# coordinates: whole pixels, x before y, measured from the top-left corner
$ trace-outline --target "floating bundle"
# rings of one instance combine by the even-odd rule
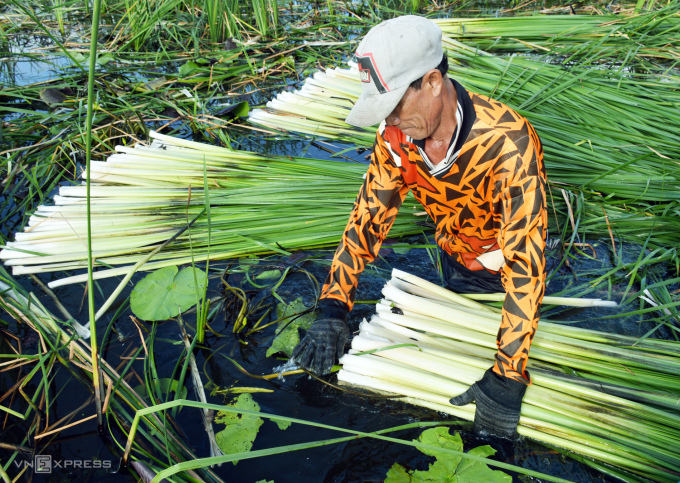
[[[638,477],[660,482],[677,482],[680,471],[680,382],[677,375],[680,370],[679,346],[678,342],[636,338],[561,325],[542,320],[533,340],[528,368],[533,384],[528,387],[524,398],[518,432],[522,435],[588,458],[587,462],[597,468],[630,481],[639,481]],[[470,420],[474,420],[474,404],[456,408],[448,402],[450,397],[462,393],[493,365],[496,351],[496,337],[501,317],[499,310],[479,303],[399,270],[395,270],[383,289],[384,299],[380,301],[371,320],[362,322],[359,334],[353,338],[351,349],[340,361],[343,366],[338,375],[339,382],[381,392],[404,396],[400,400]]]
[[[156,142],[150,146],[120,147],[104,162],[91,162],[92,247],[96,279],[127,274],[132,266],[192,222],[191,226],[141,268],[147,270],[199,261],[220,259],[337,245],[367,169],[364,165],[311,159],[265,156],[175,138],[151,132]],[[15,234],[15,241],[7,243],[0,256],[16,275],[81,269],[87,266],[87,244],[86,185],[61,187],[53,205],[41,205],[30,218],[24,231]],[[416,212],[417,203],[411,196],[404,204],[390,233],[397,236],[422,232]],[[50,287],[86,281],[84,273],[51,282]]]

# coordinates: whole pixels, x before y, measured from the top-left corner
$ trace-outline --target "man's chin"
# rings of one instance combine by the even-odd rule
[[[423,134],[417,131],[410,128],[402,129],[400,128],[403,133],[408,136],[412,139],[416,141],[420,141],[426,138]]]

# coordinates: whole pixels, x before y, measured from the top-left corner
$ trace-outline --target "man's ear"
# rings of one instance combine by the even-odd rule
[[[423,82],[427,85],[432,93],[433,97],[439,97],[442,91],[443,84],[442,80],[443,80],[441,72],[437,69],[432,69],[425,74]]]

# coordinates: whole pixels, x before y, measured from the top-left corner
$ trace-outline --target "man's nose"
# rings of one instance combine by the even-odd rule
[[[387,126],[396,126],[399,124],[400,120],[395,110],[390,113],[385,120]]]

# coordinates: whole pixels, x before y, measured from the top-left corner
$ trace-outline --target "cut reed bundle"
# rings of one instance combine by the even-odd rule
[[[208,145],[152,133],[157,142],[151,146],[121,147],[104,162],[92,162],[92,243],[97,279],[126,274],[132,265],[197,218],[191,227],[140,269],[145,270],[200,261],[337,245],[367,169],[363,165],[309,159],[265,156]],[[30,218],[25,231],[15,234],[15,241],[7,243],[0,256],[15,274],[38,273],[79,269],[85,266],[87,251],[83,240],[86,234],[85,185],[62,187],[51,206],[41,205]],[[412,199],[406,202],[391,231],[394,236],[421,232],[415,212],[416,202]],[[51,287],[85,280],[83,274],[49,283]],[[209,239],[207,211],[210,213],[210,246]]]
[[[532,345],[529,369],[533,383],[526,391],[518,432],[523,435],[586,457],[596,465],[612,465],[617,473],[634,482],[639,477],[661,482],[675,482],[680,468],[680,412],[676,403],[680,394],[677,372],[680,368],[677,342],[647,339],[642,342],[630,337],[558,325],[542,320]],[[468,420],[474,419],[474,406],[456,407],[447,403],[450,397],[461,393],[481,377],[484,371],[493,365],[500,316],[496,311],[396,269],[383,290],[384,298],[377,306],[376,314],[370,322],[364,321],[352,342],[352,349],[341,360],[343,367],[338,376],[340,382],[378,391],[404,395],[404,401],[438,410]]]
[[[640,14],[620,15],[521,15],[509,17],[467,18],[449,18],[433,19],[440,27],[446,36],[490,52],[525,52],[550,53],[564,58],[568,61],[601,62],[616,62],[630,66],[643,66],[649,70],[663,72],[667,67],[649,61],[678,61],[677,37],[680,30],[680,2],[674,1],[655,10]]]

